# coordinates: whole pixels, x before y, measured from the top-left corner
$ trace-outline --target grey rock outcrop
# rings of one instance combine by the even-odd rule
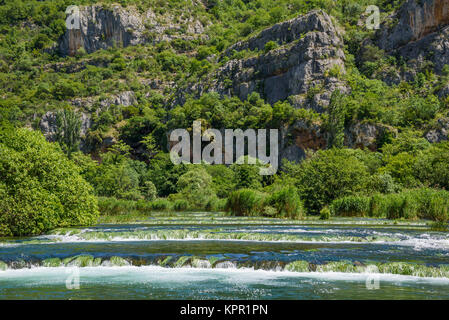
[[[168,16],[157,16],[151,9],[141,14],[137,9],[131,6],[124,8],[117,4],[112,5],[103,5],[79,6],[79,29],[67,29],[65,34],[61,38],[59,42],[59,51],[61,55],[75,55],[81,47],[89,54],[97,50],[107,48],[115,45],[124,47],[146,43],[157,42],[163,40],[169,40],[177,38],[192,39],[204,32],[204,27],[200,21],[194,19],[190,16],[187,20],[174,22],[179,20],[174,17]]]
[[[344,85],[337,80],[338,74],[345,71],[344,65],[345,57],[343,50],[343,42],[340,34],[332,22],[331,18],[324,11],[313,11],[307,14],[275,25],[264,30],[258,35],[245,41],[240,42],[229,48],[226,53],[229,57],[235,51],[250,50],[256,52],[255,56],[242,59],[233,59],[224,64],[212,77],[212,83],[194,85],[192,89],[199,95],[208,91],[215,91],[225,95],[235,95],[244,100],[251,92],[258,92],[271,104],[280,100],[284,100],[291,96],[305,95],[310,88],[320,88],[323,93],[315,103],[315,108],[321,111],[329,101],[331,92],[337,87],[344,91],[346,90]],[[265,45],[271,41],[276,42],[279,47],[265,53]],[[303,107],[303,103],[310,102],[302,97],[297,97],[298,107]]]
[[[379,42],[379,46],[387,51],[395,49],[414,41],[417,41],[432,33],[439,31],[441,27],[445,26],[449,24],[449,1],[445,0],[408,0],[401,7],[395,15],[390,19],[397,22],[393,27],[389,28],[381,28],[383,34]],[[382,26],[386,27],[387,25]]]
[[[39,129],[44,135],[48,141],[55,141],[55,137],[57,130],[57,119],[56,121],[57,111],[47,111],[42,117],[39,123]],[[81,112],[79,114],[81,122],[80,130],[80,134],[83,138],[92,125],[91,115],[88,113]]]
[[[437,126],[438,127],[432,130],[431,130],[425,134],[425,138],[430,142],[432,143],[436,143],[449,140],[449,118],[440,118],[442,119],[438,119]]]
[[[56,113],[51,111],[47,111],[42,117],[39,123],[39,128],[44,135],[48,141],[54,141],[54,138],[57,131]]]
[[[345,130],[345,145],[351,148],[359,148],[364,149],[366,148],[372,151],[376,151],[378,146],[379,140],[384,134],[388,133],[397,134],[397,130],[392,127],[381,124],[365,123],[355,123]]]

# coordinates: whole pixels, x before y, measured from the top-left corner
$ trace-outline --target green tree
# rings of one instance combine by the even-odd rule
[[[0,236],[13,235],[17,236],[39,234],[58,227],[63,227],[92,224],[96,221],[98,214],[97,200],[93,193],[93,188],[79,175],[80,169],[65,156],[58,144],[54,144],[47,142],[41,133],[36,132],[25,129],[1,129],[0,134]]]
[[[212,178],[203,167],[199,166],[195,166],[180,177],[177,183],[177,187],[178,191],[182,196],[182,198],[186,199],[193,207],[198,208],[203,208],[207,203],[210,198],[215,195],[212,188]]]
[[[343,96],[340,91],[336,90],[332,94],[328,110],[328,115],[327,130],[329,134],[328,143],[328,148],[336,147],[337,148],[342,148],[344,144],[344,131],[345,111],[343,103]]]
[[[284,162],[284,176],[289,179],[292,179],[298,189],[300,197],[304,202],[307,212],[314,214],[318,214],[323,207],[330,204],[336,198],[364,191],[369,175],[368,168],[357,156],[357,151],[349,149],[330,149],[317,152],[309,158],[299,164],[295,164],[287,161]]]
[[[60,144],[62,148],[69,157],[71,156],[72,152],[75,152],[79,150],[80,135],[81,121],[80,117],[73,110],[64,109],[56,113],[56,141]]]

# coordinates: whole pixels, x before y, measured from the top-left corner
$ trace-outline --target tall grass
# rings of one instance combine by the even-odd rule
[[[287,186],[280,189],[281,190],[274,191],[266,201],[266,204],[273,207],[277,210],[276,216],[278,217],[294,219],[299,219],[305,216],[305,211],[303,203],[300,198],[298,192],[296,188],[292,186]]]
[[[330,207],[331,215],[338,216],[343,216],[350,217],[357,216],[361,217],[365,216],[369,212],[370,202],[370,198],[363,196],[348,196],[346,197],[340,198],[333,201]]]
[[[296,188],[292,186],[287,186],[274,191],[273,191],[271,195],[250,189],[241,189],[233,192],[229,195],[225,210],[237,216],[264,216],[295,219],[299,219],[305,216],[305,210]]]
[[[345,197],[334,200],[330,207],[333,216],[358,216],[363,217],[365,216],[391,219],[425,219],[442,222],[449,221],[449,191],[426,188],[419,189],[406,190],[400,193],[392,194],[376,194],[370,197],[356,196]]]
[[[157,199],[153,201],[138,200],[138,201],[118,199],[114,198],[98,197],[98,203],[100,214],[106,216],[112,216],[128,214],[137,213],[145,214],[154,211],[167,211],[172,209],[172,204],[168,200],[164,199]]]
[[[263,211],[264,203],[266,196],[266,194],[250,189],[241,189],[231,193],[228,198],[225,209],[233,214],[237,216],[251,216],[260,215]]]

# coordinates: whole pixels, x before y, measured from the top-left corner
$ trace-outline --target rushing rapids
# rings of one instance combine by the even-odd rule
[[[34,298],[200,298],[212,291],[215,298],[372,298],[377,296],[365,287],[365,282],[374,276],[380,280],[379,298],[417,298],[423,295],[435,298],[449,298],[449,240],[447,233],[430,231],[423,222],[387,224],[382,220],[356,219],[343,219],[330,222],[277,220],[253,219],[250,225],[245,219],[199,214],[157,217],[135,224],[106,224],[88,228],[61,229],[40,237],[0,239],[0,298],[30,298],[29,289],[35,292]],[[69,290],[64,283],[72,270],[79,272],[80,290]],[[190,284],[192,291],[186,289]],[[358,291],[359,297],[353,295]]]

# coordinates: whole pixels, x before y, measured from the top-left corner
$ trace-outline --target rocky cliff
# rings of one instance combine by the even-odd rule
[[[433,65],[436,72],[440,72],[445,64],[449,64],[449,21],[449,0],[408,0],[395,15],[391,16],[381,27],[378,36],[378,44],[380,48],[403,57],[412,69],[418,69],[424,66],[429,60]]]
[[[184,20],[178,17],[173,17],[169,15],[157,15],[150,9],[142,13],[133,7],[124,8],[119,5],[93,5],[79,7],[79,29],[67,29],[66,32],[59,42],[59,52],[63,55],[75,55],[80,48],[84,48],[87,53],[91,53],[97,50],[107,48],[115,45],[123,47],[145,43],[150,43],[165,40],[169,40],[177,38],[192,39],[203,33],[204,27],[200,21],[193,19],[190,15]]]
[[[222,94],[235,95],[244,100],[251,93],[256,91],[270,103],[289,98],[296,107],[303,107],[310,106],[321,112],[328,102],[332,91],[338,88],[344,91],[344,85],[336,78],[345,70],[344,66],[345,56],[343,50],[343,42],[338,31],[327,14],[321,11],[313,11],[308,14],[275,25],[262,31],[256,36],[231,46],[224,54],[228,58],[237,52],[245,51],[251,56],[243,59],[233,59],[225,63],[213,76],[213,84],[203,84],[195,85],[193,89],[198,95],[205,91],[216,91]],[[307,100],[305,94],[312,88],[316,88],[317,96]],[[274,49],[268,51],[265,46],[269,41],[277,44]]]
[[[449,24],[449,1],[445,0],[408,0],[393,17],[390,17],[389,22],[385,23],[381,29],[383,33],[379,43],[380,47],[388,51],[395,49],[408,44],[413,41],[419,40],[430,34],[438,31],[443,27]],[[395,24],[391,28],[387,28],[389,23]]]

